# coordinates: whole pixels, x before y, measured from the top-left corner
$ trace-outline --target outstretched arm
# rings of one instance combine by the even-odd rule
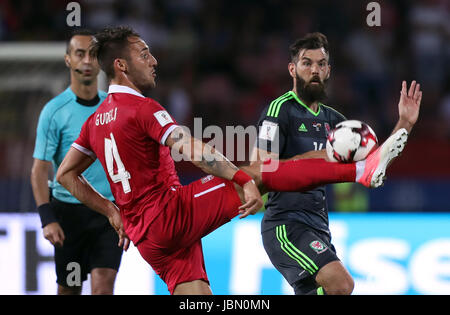
[[[402,128],[406,129],[409,134],[418,119],[421,101],[422,99],[422,92],[420,89],[420,84],[413,80],[408,90],[406,81],[402,81],[402,88],[400,94],[400,99],[398,104],[399,114],[399,119],[394,129],[393,134],[397,131]]]
[[[183,155],[184,159],[190,161],[196,166],[203,170],[205,173],[233,181],[239,185],[235,185],[241,198],[245,203],[240,207],[241,219],[249,214],[254,214],[260,209],[263,203],[260,193],[254,181],[249,178],[250,180],[244,183],[238,180],[240,169],[236,166],[221,153],[214,148],[198,139],[194,138],[182,128],[179,127],[174,129],[167,139],[166,144],[173,150]]]
[[[118,207],[112,202],[104,197],[92,188],[88,181],[81,175],[94,161],[92,158],[72,147],[71,147],[60,166],[56,176],[57,181],[63,186],[76,198],[86,206],[106,216],[111,224],[119,235],[119,246],[123,246],[124,250],[127,250],[129,245],[129,240],[124,230]]]

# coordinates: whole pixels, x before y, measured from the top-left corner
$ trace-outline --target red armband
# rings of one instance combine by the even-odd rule
[[[232,181],[242,187],[244,185],[248,182],[254,180],[248,174],[241,170],[238,170],[234,175],[232,179]]]

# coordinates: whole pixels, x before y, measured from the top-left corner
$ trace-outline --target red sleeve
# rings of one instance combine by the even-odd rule
[[[91,115],[83,125],[79,136],[72,145],[74,148],[82,152],[87,155],[88,155],[95,160],[96,156],[91,147],[89,139],[89,122],[90,122],[93,115]]]
[[[147,134],[154,140],[163,145],[165,145],[165,142],[169,134],[177,127],[177,123],[170,115],[160,104],[155,101],[151,99],[147,99],[145,103],[141,106],[137,114],[137,118],[138,122]]]

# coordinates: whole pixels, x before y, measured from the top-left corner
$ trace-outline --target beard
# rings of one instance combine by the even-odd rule
[[[139,69],[137,69],[134,65],[130,63],[129,66],[130,68],[129,72],[128,77],[133,84],[142,92],[147,92],[156,87],[156,82],[147,77],[146,76],[145,74],[141,73]],[[134,74],[132,75],[129,74]]]
[[[323,102],[327,99],[327,95],[325,91],[328,79],[326,79],[322,82],[318,76],[313,77],[308,83],[304,80],[296,73],[296,80],[297,78],[296,84],[297,92],[302,100],[308,104],[315,102]],[[319,84],[310,84],[313,82],[317,82]]]

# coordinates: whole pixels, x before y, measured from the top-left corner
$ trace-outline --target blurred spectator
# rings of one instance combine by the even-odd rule
[[[448,69],[448,55],[447,57],[450,34],[450,16],[444,5],[445,2],[438,0],[419,0],[412,8],[410,12],[411,35],[411,41],[415,63],[415,71],[418,79],[423,85],[424,89],[430,89],[439,91],[442,87],[445,76]]]
[[[271,0],[237,2],[190,0],[155,0],[151,1],[129,0],[78,0],[81,6],[83,26],[96,29],[115,24],[127,24],[136,29],[151,48],[157,59],[161,58],[161,78],[180,83],[191,92],[187,94],[194,110],[200,114],[199,106],[205,105],[200,93],[194,93],[198,86],[219,75],[232,81],[228,91],[234,96],[227,107],[237,106],[240,113],[236,123],[254,123],[250,117],[262,107],[266,101],[281,91],[291,88],[285,79],[289,43],[308,32],[319,30],[328,35],[331,46],[331,59],[333,78],[338,78],[337,82],[330,81],[329,102],[336,104],[343,113],[364,120],[372,120],[377,128],[384,130],[391,122],[391,109],[397,98],[397,85],[404,79],[417,78],[424,87],[424,103],[440,102],[445,83],[450,51],[449,3],[444,0],[425,0],[389,2],[382,2],[382,27],[370,27],[366,25],[366,3],[340,2],[321,0],[315,2],[286,0],[282,2]],[[69,29],[65,23],[67,0],[28,1],[22,0],[11,1],[1,0],[0,5],[0,39],[5,40],[62,40]],[[211,114],[221,112],[221,101],[207,105]],[[429,116],[434,114],[424,109],[423,115]],[[253,93],[265,93],[260,97],[253,97]],[[190,83],[186,85],[185,76],[190,77]]]
[[[440,126],[441,126],[440,130],[442,130],[442,135],[440,136],[444,139],[450,139],[450,123],[449,125],[450,117],[450,81],[448,78],[446,81],[446,85],[444,91],[442,100],[439,107]],[[449,76],[448,73],[447,76]]]
[[[185,126],[189,126],[191,122],[192,118],[191,114],[192,112],[192,108],[190,98],[188,94],[181,86],[175,86],[170,90],[167,104],[168,110],[175,119],[179,125]]]
[[[184,15],[180,15],[175,22],[174,27],[171,31],[167,45],[167,48],[169,55],[170,53],[168,62],[174,65],[175,67],[183,64],[192,61],[194,54],[197,50],[198,44],[197,33],[193,30],[192,20],[188,16]]]
[[[82,5],[83,13],[87,11],[86,23],[90,28],[95,29],[101,29],[106,26],[110,24],[114,21],[116,21],[116,9],[120,2],[113,0],[89,0],[89,2],[85,1]]]
[[[161,12],[147,4],[151,3],[145,1],[146,5],[142,5],[142,1],[134,1],[131,3],[124,4],[120,6],[120,19],[118,24],[127,25],[131,27],[140,34],[141,38],[148,44],[151,50],[158,49],[166,47],[169,37],[168,31],[166,27],[164,27],[161,17],[162,17]]]

